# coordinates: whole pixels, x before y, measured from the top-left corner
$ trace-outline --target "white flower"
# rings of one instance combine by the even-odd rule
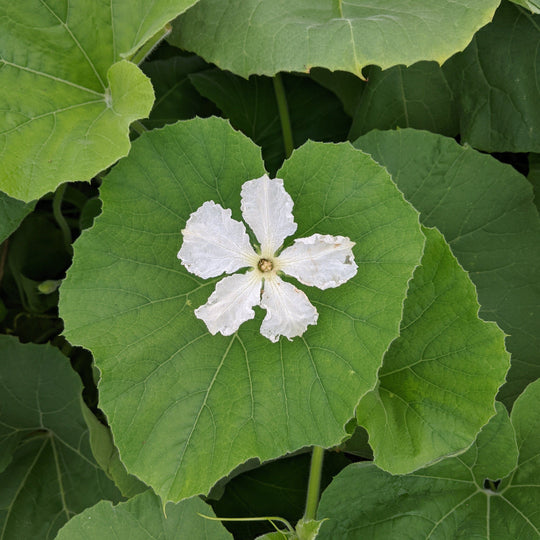
[[[212,334],[219,332],[226,336],[236,332],[242,323],[254,317],[253,306],[258,305],[268,311],[261,325],[261,334],[275,343],[281,334],[289,339],[303,334],[309,325],[317,324],[318,312],[301,290],[278,277],[281,272],[293,277],[303,284],[324,289],[342,285],[358,272],[351,249],[356,244],[346,237],[315,234],[307,238],[296,239],[294,244],[277,254],[285,239],[297,230],[292,213],[293,201],[285,190],[281,179],[271,179],[266,175],[261,178],[244,182],[241,192],[241,210],[245,221],[252,229],[261,247],[257,253],[251,245],[244,224],[231,218],[231,211],[211,201],[206,202],[190,216],[183,231],[183,243],[177,256],[189,271],[203,278],[215,277],[225,273],[230,274],[242,268],[249,267],[247,272],[226,277],[219,281],[207,303],[195,310],[195,315],[205,323]]]

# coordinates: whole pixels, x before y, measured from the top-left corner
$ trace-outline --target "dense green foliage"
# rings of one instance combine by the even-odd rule
[[[349,0],[180,0],[134,1],[0,0],[0,477],[0,540],[125,538],[134,539],[422,539],[474,538],[516,540],[540,538],[539,492],[540,328],[540,56],[540,4],[535,0]],[[270,341],[259,331],[271,308],[256,303],[253,316],[230,335],[213,334],[198,314],[223,276],[204,278],[177,257],[195,212],[210,200],[231,211],[233,220],[246,220],[244,184],[265,174],[280,179],[292,200],[296,231],[284,240],[285,250],[297,239],[321,235],[337,249],[350,240],[357,272],[338,286],[308,286],[305,279],[284,277],[302,299],[304,293],[319,316],[301,335]],[[260,221],[278,230],[287,221],[287,209],[262,207]],[[329,261],[309,255],[306,270],[326,272]],[[264,244],[251,222],[250,243]],[[280,305],[288,317],[296,308]]]

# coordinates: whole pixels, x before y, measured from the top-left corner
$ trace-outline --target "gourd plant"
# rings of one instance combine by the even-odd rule
[[[540,519],[535,503],[540,491],[539,239],[540,132],[539,85],[540,6],[536,1],[365,0],[185,0],[127,1],[1,0],[0,23],[0,190],[0,352],[0,538],[96,538],[225,539],[540,538]]]

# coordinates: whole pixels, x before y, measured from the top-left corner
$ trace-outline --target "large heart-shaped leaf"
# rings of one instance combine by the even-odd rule
[[[38,198],[65,181],[87,180],[129,152],[128,125],[135,119],[148,116],[153,102],[153,92],[150,82],[136,66],[126,60],[166,23],[193,4],[197,0],[159,0],[149,4],[141,0],[127,3],[119,0],[103,1],[85,0],[72,5],[66,0],[53,3],[39,0],[23,0],[16,2],[0,0],[0,100],[2,104],[0,112],[0,158],[2,165],[0,188],[10,196],[27,201]]]
[[[420,60],[435,60],[441,63],[457,51],[464,49],[476,31],[490,21],[500,0],[464,0],[457,2],[450,0],[380,0],[376,2],[364,0],[341,1],[325,0],[202,0],[178,20],[169,41],[186,49],[195,51],[206,59],[245,77],[254,74],[272,75],[280,71],[294,71],[305,72],[316,66],[352,72],[360,76],[363,66],[375,64],[384,68],[399,64],[408,65]]]
[[[88,432],[81,410],[81,383],[77,375],[70,367],[69,360],[56,349],[48,345],[20,344],[14,337],[0,336],[0,472],[0,537],[4,540],[27,538],[52,539],[60,527],[75,514],[103,499],[119,500],[120,494],[93,459],[88,438]]]
[[[175,505],[170,503],[163,508],[160,500],[151,490],[147,491],[125,502],[114,506],[108,501],[102,501],[72,519],[59,532],[56,540],[88,540],[102,538],[112,538],[119,540],[231,540],[233,536],[218,522],[204,518],[199,514],[214,517],[211,507],[198,498],[191,498]]]
[[[357,419],[368,431],[370,444],[374,451],[375,465],[394,474],[405,474],[447,455],[461,451],[470,446],[481,428],[494,413],[495,396],[509,367],[509,356],[504,347],[504,335],[494,323],[487,323],[478,319],[478,305],[475,288],[450,251],[441,234],[433,229],[425,229],[426,245],[421,265],[416,270],[410,285],[405,303],[400,335],[391,345],[379,374],[379,385],[363,398],[357,410]]]
[[[388,169],[405,196],[421,213],[421,220],[427,226],[435,226],[442,232],[459,262],[469,273],[477,288],[481,307],[480,316],[486,320],[494,320],[509,335],[506,342],[508,350],[512,353],[512,365],[507,378],[507,384],[501,389],[501,399],[510,404],[528,383],[540,376],[538,321],[540,317],[540,291],[538,287],[538,274],[540,266],[540,224],[530,184],[511,167],[469,148],[458,145],[454,140],[428,133],[407,129],[394,132],[372,132],[355,141],[355,145],[370,154]]]
[[[361,396],[373,387],[384,352],[397,335],[407,283],[422,254],[423,240],[416,214],[397,191],[385,170],[348,144],[330,145],[312,142],[297,150],[278,173],[295,203],[294,212],[300,238],[314,233],[347,235],[356,242],[355,252],[360,271],[342,287],[322,291],[312,288],[305,291],[319,312],[319,320],[302,337],[273,343],[260,335],[261,310],[233,336],[211,335],[202,321],[194,317],[194,309],[206,302],[217,280],[201,280],[182,267],[176,256],[182,241],[180,232],[192,212],[209,199],[232,209],[233,217],[240,218],[240,188],[245,181],[264,174],[259,148],[224,121],[215,118],[183,122],[146,134],[135,143],[132,153],[112,171],[102,186],[103,213],[76,244],[74,262],[61,291],[60,307],[68,339],[91,349],[101,373],[100,405],[108,417],[122,459],[129,470],[154,488],[165,500],[177,500],[206,491],[220,478],[250,457],[267,460],[307,445],[333,446],[345,436],[344,426]]]
[[[407,476],[392,476],[372,464],[362,463],[352,465],[343,470],[322,495],[318,518],[325,518],[319,538],[348,540],[368,538],[375,540],[393,538],[429,538],[435,540],[451,538],[473,538],[527,540],[540,537],[540,515],[537,502],[540,495],[540,380],[529,386],[515,403],[510,420],[504,407],[499,404],[498,412],[482,430],[473,446],[461,456],[451,458]]]

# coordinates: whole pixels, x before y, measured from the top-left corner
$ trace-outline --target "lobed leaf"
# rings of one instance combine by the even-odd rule
[[[261,309],[231,337],[211,336],[203,323],[192,312],[208,299],[217,280],[201,280],[186,270],[175,257],[182,242],[180,231],[189,217],[202,203],[211,199],[232,210],[234,218],[240,219],[240,191],[243,183],[264,173],[259,148],[221,119],[191,120],[145,134],[135,142],[133,152],[112,171],[102,186],[103,213],[76,243],[74,261],[61,290],[60,308],[68,339],[91,349],[101,373],[100,404],[108,419],[122,459],[130,473],[137,475],[165,500],[179,500],[208,490],[217,480],[251,457],[268,460],[307,445],[336,446],[345,435],[344,427],[361,396],[373,387],[384,352],[397,335],[408,280],[421,257],[423,242],[417,215],[403,199],[383,169],[348,144],[332,145],[309,143],[297,150],[278,173],[295,203],[293,212],[298,225],[297,237],[320,234],[348,234],[356,243],[356,261],[361,269],[346,285],[324,291],[302,287],[319,312],[319,322],[298,339],[273,343],[260,335]],[[337,328],[341,339],[334,340]]]

